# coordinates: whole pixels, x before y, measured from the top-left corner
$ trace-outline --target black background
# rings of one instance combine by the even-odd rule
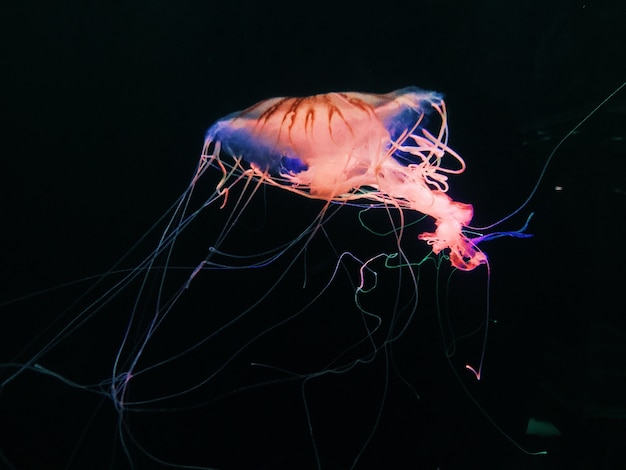
[[[271,96],[293,96],[344,90],[386,92],[409,85],[445,92],[450,122],[450,145],[465,158],[469,170],[451,181],[451,197],[475,205],[475,226],[490,224],[516,209],[531,191],[546,159],[561,138],[625,80],[626,9],[621,1],[484,1],[319,3],[163,1],[115,2],[4,2],[0,16],[2,59],[2,220],[0,300],[6,301],[107,271],[186,188],[196,166],[205,131],[217,118]],[[484,329],[462,341],[448,364],[435,301],[437,276],[458,335],[479,328],[486,312],[486,270],[455,274],[451,284],[428,263],[420,272],[418,309],[401,338],[370,361],[341,374],[311,375],[364,335],[348,279],[341,277],[312,308],[261,337],[197,392],[147,406],[153,411],[118,413],[108,395],[76,387],[108,379],[137,288],[118,298],[35,362],[72,381],[73,385],[39,372],[25,371],[0,390],[0,462],[9,468],[130,468],[162,468],[165,463],[222,468],[317,468],[351,468],[624,468],[626,371],[623,283],[626,195],[626,91],[622,90],[559,148],[529,206],[505,228],[518,229],[532,210],[531,240],[503,239],[483,244],[490,259],[490,326],[482,381],[476,382],[463,364],[478,364]],[[324,285],[336,260],[322,234],[311,245],[306,267],[300,259],[267,300],[206,346],[130,386],[130,397],[158,398],[203,379],[248,340],[292,313]],[[282,261],[263,270],[211,272],[199,275],[153,340],[144,365],[184,350],[260,297],[286,267]],[[2,381],[36,353],[101,291],[92,292],[66,315],[60,315],[90,284],[83,282],[3,305],[0,320]],[[275,190],[261,191],[224,247],[248,253],[291,238],[317,214],[321,205]],[[392,249],[360,227],[355,210],[346,207],[328,224],[329,236],[336,248],[365,256]],[[185,234],[172,265],[189,266],[200,261],[228,213],[211,206]],[[398,282],[410,292],[410,280],[390,275],[368,305],[389,323]],[[538,439],[524,434],[530,416],[551,421],[562,431],[562,437]],[[132,267],[157,244],[158,230],[121,266]],[[505,437],[531,451],[548,450],[548,456],[529,457]],[[384,222],[384,215],[368,214],[371,226]],[[307,426],[305,404],[313,426],[313,440]],[[416,242],[415,259],[423,257],[421,242]],[[355,350],[352,360],[372,349]]]

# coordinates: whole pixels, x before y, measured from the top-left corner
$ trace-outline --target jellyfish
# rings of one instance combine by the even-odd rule
[[[322,468],[326,431],[320,431],[309,386],[322,377],[347,376],[382,358],[384,372],[366,424],[344,441],[347,467],[354,467],[375,435],[385,401],[391,346],[408,331],[422,298],[418,291],[421,264],[432,261],[436,268],[447,262],[452,271],[473,271],[489,261],[477,244],[503,235],[525,236],[524,230],[483,234],[470,227],[474,208],[449,196],[449,177],[465,172],[465,161],[448,144],[448,123],[445,103],[440,93],[409,87],[383,94],[329,93],[300,98],[272,98],[218,120],[207,131],[199,160],[187,187],[149,232],[104,274],[79,280],[77,284],[92,283],[56,316],[57,327],[43,331],[16,359],[1,366],[2,390],[30,372],[109,402],[115,411],[115,433],[121,454],[132,464],[140,457],[154,464],[192,466],[201,461],[229,468],[224,462],[211,460],[220,446],[217,434],[227,434],[226,425],[237,422],[235,410],[216,428],[213,410],[228,409],[229,400],[255,391],[264,397],[255,402],[270,403],[273,398],[260,392],[283,383],[298,383],[302,433],[313,457],[302,467]],[[247,237],[236,237],[248,212],[273,214],[265,202],[270,192],[294,195],[294,208],[278,217],[277,230],[291,233],[280,239],[263,240],[248,226]],[[169,456],[162,436],[169,429],[184,429],[173,436],[187,436],[191,411],[211,409],[202,423],[209,438],[203,441],[189,437],[206,456],[180,462]],[[303,337],[311,327],[294,325],[314,309],[309,321],[322,322],[320,312],[329,314],[333,332],[329,341],[309,338],[318,348],[332,342],[329,353],[315,353],[308,364],[291,364],[288,348],[305,349]],[[362,226],[348,232],[350,246],[370,234],[381,244],[364,256],[351,246],[343,250],[328,232],[330,221],[340,221],[339,210],[356,210]],[[345,304],[339,307],[337,285],[344,286],[357,317],[342,330],[337,320],[348,316]],[[142,437],[134,425],[140,420],[144,428],[156,427],[139,419],[151,413],[163,419],[156,436]],[[307,200],[313,204],[317,215],[300,227],[299,207]],[[376,231],[375,222],[365,220],[371,213],[382,214],[389,231]],[[413,225],[421,226],[430,218],[433,229],[415,235]],[[423,245],[427,255],[412,259],[413,245]],[[317,239],[324,241],[327,256],[315,255]],[[203,255],[187,254],[188,245],[200,246]],[[78,337],[87,341],[79,348],[65,346]],[[208,243],[201,228],[190,229],[207,223],[211,233]],[[74,372],[84,368],[88,357],[89,380]],[[396,286],[392,295],[382,294],[385,282]],[[119,327],[114,334],[100,326],[103,321]],[[251,348],[263,342],[270,347],[261,354]],[[103,359],[96,360],[89,354],[96,346]],[[256,460],[267,465],[275,456],[267,455]],[[289,440],[294,433],[288,428],[283,437]],[[237,434],[256,421],[250,418]],[[277,335],[281,328],[290,328],[289,334]],[[221,382],[232,368],[235,374]],[[182,414],[181,420],[165,418]]]

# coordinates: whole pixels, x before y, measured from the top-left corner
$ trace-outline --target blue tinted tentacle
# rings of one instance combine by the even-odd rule
[[[495,232],[471,238],[472,242],[475,244],[507,236],[517,238],[529,238],[534,236],[534,234],[526,233],[530,220],[534,216],[534,212],[531,212],[528,217],[524,225],[520,229],[513,231],[503,231]]]

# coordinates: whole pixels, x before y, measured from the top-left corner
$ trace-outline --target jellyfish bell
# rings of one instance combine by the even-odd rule
[[[462,232],[472,219],[473,209],[471,205],[454,201],[448,196],[448,174],[461,174],[465,168],[464,160],[447,145],[448,128],[445,104],[440,94],[413,87],[407,87],[387,94],[331,93],[301,98],[275,98],[263,101],[243,111],[234,113],[216,122],[207,133],[204,156],[199,172],[204,171],[204,164],[221,166],[226,179],[228,175],[220,158],[220,149],[229,155],[237,157],[249,164],[262,181],[301,195],[334,203],[366,200],[428,215],[435,219],[435,232],[422,234],[418,237],[431,245],[434,253],[448,252],[452,265],[463,270],[471,270],[487,261],[486,255]],[[441,121],[438,130],[433,135],[425,125],[433,114]],[[445,167],[443,159],[451,159],[456,167]],[[216,145],[210,153],[211,143]]]

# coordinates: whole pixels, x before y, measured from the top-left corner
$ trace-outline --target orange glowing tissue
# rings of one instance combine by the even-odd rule
[[[448,146],[448,127],[445,103],[439,93],[422,90],[416,87],[408,87],[385,94],[373,94],[352,92],[323,94],[300,98],[286,97],[268,99],[218,120],[207,132],[203,153],[194,181],[210,166],[220,168],[224,175],[217,188],[225,198],[231,186],[246,175],[266,184],[273,185],[307,197],[325,200],[327,204],[370,201],[404,210],[418,211],[434,218],[435,232],[422,234],[418,237],[431,245],[434,253],[445,252],[456,269],[471,270],[487,261],[486,255],[476,246],[477,240],[469,238],[464,232],[473,217],[473,205],[454,201],[448,194],[448,175],[463,173],[466,162]],[[227,164],[221,156],[222,151],[234,159]]]

